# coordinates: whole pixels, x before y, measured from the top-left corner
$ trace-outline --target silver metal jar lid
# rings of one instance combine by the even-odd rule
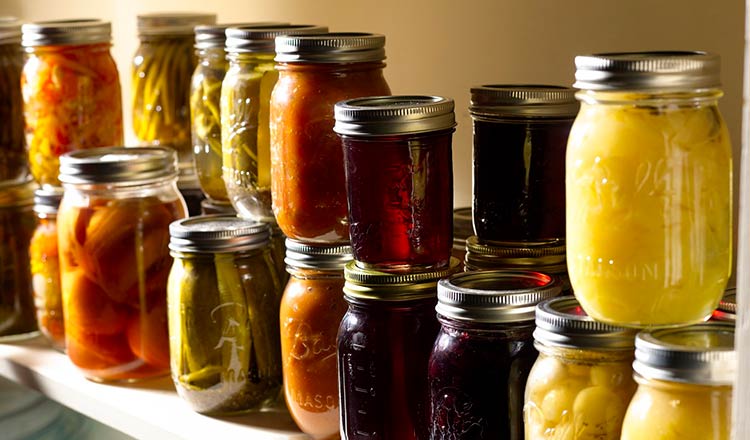
[[[34,191],[39,187],[30,175],[22,179],[0,181],[0,209],[20,207],[33,205],[34,201]]]
[[[438,282],[438,302],[436,310],[440,315],[457,320],[488,323],[500,323],[533,321],[535,317],[535,307],[541,301],[558,296],[562,289],[562,282],[556,277],[539,272],[525,271],[485,271],[481,272],[466,272],[455,274]]]
[[[270,240],[270,232],[268,224],[249,220],[227,215],[206,215],[186,218],[172,222],[169,227],[170,237],[169,249],[173,251],[180,252],[207,253],[219,253],[249,251],[267,246]]]
[[[544,267],[543,272],[555,274],[566,272],[566,247],[563,239],[538,242],[517,242],[481,241],[477,236],[473,235],[466,240],[466,267],[474,269],[499,269],[527,267],[536,270]]]
[[[405,301],[433,297],[437,294],[437,281],[455,273],[459,270],[459,260],[452,257],[447,267],[421,272],[410,272],[396,273],[367,268],[360,268],[355,261],[346,264],[344,272],[346,282],[344,289],[344,295],[352,298],[390,301]]]
[[[338,33],[328,33],[317,35],[300,35],[278,36],[275,41],[275,50],[276,54],[275,61],[287,63],[301,62],[328,63],[369,62],[381,61],[385,59],[385,36],[378,34],[351,32],[342,32]]]
[[[471,88],[471,100],[469,110],[473,116],[486,116],[495,117],[500,116],[523,117],[575,117],[579,108],[579,103],[575,97],[575,90],[567,87],[548,85],[484,85]]]
[[[21,39],[21,29],[22,21],[16,17],[2,16],[0,19],[0,44],[20,43]]]
[[[737,357],[734,348],[734,324],[722,322],[710,322],[676,328],[666,328],[649,331],[642,331],[636,338],[635,360],[633,364],[634,371],[644,378],[674,382],[708,385],[731,385],[734,379],[737,362]]]
[[[275,37],[283,35],[308,34],[322,34],[328,32],[328,28],[324,26],[310,25],[300,25],[284,23],[276,23],[276,24],[265,26],[247,26],[231,27],[226,30],[226,48],[227,52],[238,53],[264,53],[273,54],[275,49]]]
[[[103,43],[111,42],[111,22],[95,19],[72,19],[70,20],[62,20],[42,21],[24,24],[22,26],[22,46],[27,47],[54,45],[77,45]]]
[[[596,321],[585,313],[576,298],[572,296],[565,296],[544,301],[536,307],[536,324],[537,328],[534,332],[534,338],[544,345],[558,347],[603,350],[633,350],[636,330],[618,327]]]
[[[226,30],[230,28],[264,26],[272,26],[284,24],[279,22],[259,22],[255,23],[241,23],[205,25],[199,25],[194,28],[195,38],[195,48],[199,49],[225,48]]]
[[[727,288],[717,308],[712,315],[714,319],[722,321],[729,321],[733,322],[736,321],[737,306],[736,303],[736,288]]]
[[[211,25],[216,23],[217,15],[212,13],[150,13],[137,15],[137,28],[139,37],[158,35],[193,35],[195,26],[202,25]]]
[[[341,135],[372,136],[372,137],[422,133],[450,129],[456,126],[454,112],[454,103],[452,99],[436,96],[424,96],[399,95],[395,96],[382,96],[350,99],[336,103],[334,109],[335,120],[334,131]]]
[[[60,156],[60,169],[59,180],[64,184],[108,184],[120,186],[140,185],[148,182],[177,176],[177,157],[175,151],[168,147],[129,147],[117,146],[71,151]]]
[[[666,51],[658,52],[606,53],[575,57],[576,72],[574,88],[598,91],[651,90],[675,90],[715,88],[720,86],[720,57],[714,54],[696,51]]]
[[[296,269],[330,270],[343,271],[346,264],[353,260],[352,249],[350,245],[326,246],[313,246],[287,238],[285,242],[286,248],[286,252],[285,263],[290,267]]]
[[[44,215],[56,215],[58,211],[60,203],[64,193],[63,188],[56,186],[44,186],[46,187],[39,188],[34,191],[34,212]]]

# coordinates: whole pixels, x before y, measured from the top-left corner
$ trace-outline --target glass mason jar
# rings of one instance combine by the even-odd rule
[[[34,191],[37,186],[32,180],[0,181],[0,269],[0,321],[0,342],[28,339],[39,334],[35,314],[29,258],[29,246],[36,224],[36,217],[32,211]]]
[[[349,233],[355,261],[362,267],[371,267],[383,270],[423,270],[445,266],[451,257],[452,245],[453,186],[452,173],[452,135],[455,125],[454,104],[451,99],[433,96],[387,96],[359,98],[343,101],[335,105],[335,132],[339,134],[343,146],[349,213]]]
[[[348,307],[342,295],[344,284],[344,265],[352,260],[351,246],[322,247],[310,246],[287,239],[287,267],[291,277],[287,285],[282,299],[280,316],[281,330],[281,349],[287,407],[299,428],[314,439],[338,439],[340,430],[337,365],[336,356],[337,334],[341,320]]]
[[[169,369],[169,351],[167,331],[166,286],[172,259],[169,254],[169,223],[186,216],[185,204],[176,186],[177,171],[176,156],[173,150],[162,147],[111,147],[67,153],[61,157],[60,178],[64,191],[57,218],[61,281],[67,354],[87,378],[98,381],[133,380],[167,373]]]
[[[540,354],[529,375],[525,392],[524,417],[526,440],[558,439],[587,440],[619,440],[622,421],[629,401],[636,389],[636,385],[632,378],[633,351],[635,331],[600,323],[587,316],[573,296],[567,296],[544,301],[537,306],[536,315],[535,345]]]
[[[630,403],[623,424],[621,440],[657,439],[662,440],[729,440],[732,436],[732,391],[737,365],[737,357],[734,348],[734,323],[702,323],[696,325],[672,329],[661,329],[640,333],[636,340],[635,361],[633,365],[638,388]]]
[[[60,282],[57,217],[58,210],[63,194],[63,189],[59,187],[48,187],[35,190],[34,196],[34,205],[33,209],[37,218],[37,225],[30,242],[29,252],[33,291],[37,322],[40,331],[56,349],[63,351],[65,347],[65,340],[63,310]]]
[[[595,55],[576,57],[576,86],[582,90],[576,94],[582,105],[569,137],[566,164],[567,238],[568,267],[573,290],[587,313],[599,321],[637,327],[682,325],[704,320],[716,307],[726,286],[731,269],[732,224],[732,155],[729,135],[716,103],[723,94],[719,88],[719,56],[700,52],[657,52]]]
[[[20,78],[24,63],[23,53],[21,44],[21,21],[12,17],[0,17],[0,180],[22,179],[28,172],[24,127]]]
[[[534,328],[534,312],[537,302],[560,295],[561,287],[559,279],[537,272],[513,271],[461,272],[438,282],[438,304],[436,308],[441,327],[430,356],[428,372],[430,399],[430,439],[456,438],[524,440],[523,418],[524,391],[528,375],[538,355],[532,335]]]
[[[480,239],[516,243],[565,240],[565,153],[568,136],[579,106],[574,96],[574,90],[566,87],[543,85],[487,85],[472,88],[470,110],[473,122],[473,217],[475,233]]]
[[[346,186],[342,142],[334,132],[334,105],[339,101],[358,97],[390,95],[390,89],[383,75],[385,52],[385,36],[363,33],[330,33],[310,36],[281,36],[276,39],[276,59],[279,78],[271,96],[270,111],[271,162],[273,211],[279,226],[287,237],[307,243],[349,243],[349,234]]]
[[[229,65],[221,90],[222,162],[224,180],[229,199],[240,216],[266,222],[275,222],[271,205],[271,159],[269,131],[269,109],[271,94],[280,74],[275,70],[274,53],[275,36],[306,33],[314,34],[328,32],[326,27],[307,25],[292,25],[279,23],[266,26],[232,27],[227,30],[226,49]]]
[[[711,319],[715,321],[721,321],[736,322],[737,307],[736,298],[736,288],[727,288],[722,299],[717,308],[713,313]]]
[[[26,139],[31,174],[40,185],[58,186],[59,156],[70,151],[117,145],[123,143],[122,102],[118,71],[110,52],[111,44],[111,24],[99,19],[46,21],[22,25],[22,44],[26,48],[27,56],[21,78]]]
[[[257,410],[275,403],[281,389],[282,379],[279,333],[279,306],[283,287],[277,277],[269,246],[269,225],[230,216],[199,216],[178,221],[170,225],[171,240],[169,246],[175,259],[168,281],[169,328],[172,378],[179,395],[196,411],[204,414],[223,415]]]
[[[421,440],[429,437],[429,396],[427,376],[428,361],[439,327],[435,313],[437,281],[456,272],[459,261],[452,259],[449,267],[429,272],[402,274],[395,274],[360,268],[353,262],[346,265],[344,295],[349,306],[338,331],[338,368],[342,437],[351,440],[377,439],[388,440]]]

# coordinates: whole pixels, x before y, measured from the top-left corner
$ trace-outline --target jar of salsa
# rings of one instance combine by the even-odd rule
[[[221,90],[222,162],[224,180],[230,201],[241,216],[267,222],[275,222],[272,210],[271,193],[271,159],[269,131],[269,107],[272,91],[279,76],[275,68],[275,36],[308,33],[314,34],[327,32],[327,27],[278,23],[276,24],[230,27],[227,31],[226,49],[229,65]]]
[[[390,95],[390,89],[383,76],[385,36],[363,33],[330,33],[321,35],[281,36],[276,38],[276,57],[279,79],[272,93],[270,106],[271,182],[274,215],[281,229],[287,237],[307,243],[349,243],[349,230],[344,160],[341,141],[333,131],[335,103],[356,97]]]
[[[527,377],[538,355],[533,338],[535,305],[541,301],[559,295],[561,288],[559,279],[537,272],[511,271],[461,272],[439,281],[437,315],[441,327],[430,356],[428,374],[430,397],[430,439],[456,438],[524,440],[523,398]]]
[[[347,309],[342,293],[344,285],[344,265],[352,260],[351,246],[322,247],[310,246],[291,240],[287,240],[287,269],[291,275],[282,299],[280,316],[281,328],[281,349],[287,407],[300,429],[314,439],[338,439],[340,428],[336,347],[339,324]]]
[[[519,243],[565,239],[565,153],[568,136],[578,108],[572,88],[544,85],[485,85],[472,88],[470,110],[473,122],[473,217],[475,234],[481,239]]]
[[[20,79],[24,63],[23,53],[21,43],[21,21],[12,17],[0,17],[0,180],[9,180],[21,178],[28,172],[24,127]]]
[[[568,268],[573,289],[587,313],[599,321],[637,327],[683,325],[704,320],[713,312],[722,296],[731,271],[732,225],[732,155],[729,134],[718,108],[720,72],[718,56],[701,52],[656,52],[607,54],[576,57],[576,86],[582,90],[576,94],[582,105],[569,137],[566,162],[567,238]]]
[[[185,204],[176,186],[177,170],[175,150],[162,147],[110,147],[66,153],[61,157],[60,176],[64,191],[57,218],[60,269],[67,354],[87,378],[99,381],[132,380],[165,374],[169,371],[169,343],[167,331],[166,286],[172,262],[168,247],[170,222],[187,216]]]
[[[661,329],[640,333],[636,339],[635,361],[633,365],[638,388],[628,407],[622,427],[622,440],[658,439],[663,440],[728,440],[732,438],[732,395],[737,366],[737,355],[734,349],[734,323],[702,323],[692,326],[670,329]]]
[[[282,379],[279,333],[279,306],[283,287],[277,277],[269,246],[269,225],[230,216],[195,216],[170,224],[171,239],[169,245],[175,259],[168,281],[169,330],[172,378],[179,395],[197,412],[215,415],[225,415],[261,409],[274,403],[281,389]]]
[[[636,388],[632,375],[633,354],[635,331],[600,323],[587,316],[574,297],[568,296],[546,300],[537,306],[536,315],[535,345],[540,354],[529,375],[525,392],[524,415],[526,439],[531,440],[563,439],[586,440],[619,440],[622,423],[628,403]]]
[[[34,196],[34,205],[33,209],[37,218],[37,225],[30,242],[29,254],[35,307],[38,326],[41,332],[55,348],[62,351],[65,347],[65,341],[62,299],[60,287],[60,272],[59,268],[57,214],[64,190],[60,187],[48,187],[35,190]]]
[[[346,265],[344,296],[349,305],[340,326],[338,336],[338,369],[341,412],[341,436],[349,440],[380,439],[419,440],[429,438],[429,396],[427,376],[429,357],[439,329],[435,311],[438,280],[455,272],[459,262],[453,258],[448,267],[430,272],[396,274],[360,268],[353,262]]]
[[[452,245],[453,186],[452,175],[452,135],[455,125],[452,99],[430,96],[386,96],[359,98],[343,101],[335,105],[335,132],[340,135],[343,145],[349,212],[349,231],[354,257],[358,265],[386,270],[423,270],[445,266],[451,257]]]
[[[111,23],[89,18],[88,20],[65,20],[37,22],[23,25],[22,45],[26,48],[27,57],[21,77],[23,112],[30,170],[36,181],[42,185],[58,186],[59,156],[70,151],[117,145],[123,142],[122,101],[118,70],[110,53],[111,41]]]

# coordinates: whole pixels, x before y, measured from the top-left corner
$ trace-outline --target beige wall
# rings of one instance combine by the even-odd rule
[[[217,12],[221,22],[274,20],[327,25],[334,31],[366,31],[382,33],[387,36],[387,76],[394,93],[419,93],[444,95],[455,98],[459,125],[454,140],[455,199],[457,206],[469,206],[471,199],[471,122],[467,109],[470,86],[485,83],[543,83],[569,85],[573,83],[574,55],[604,51],[686,49],[702,49],[722,55],[723,81],[726,94],[720,105],[728,122],[738,158],[740,133],[744,8],[742,0],[707,1],[703,0],[567,0],[387,0],[373,1],[351,0],[150,0],[1,0],[0,15],[16,15],[28,20],[82,17],[98,17],[112,20],[114,28],[114,54],[120,68],[126,98],[130,95],[129,61],[137,45],[135,22],[137,13],[181,10]]]

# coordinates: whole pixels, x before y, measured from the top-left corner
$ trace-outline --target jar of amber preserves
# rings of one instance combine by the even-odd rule
[[[32,210],[34,201],[34,191],[37,187],[33,181],[29,179],[17,181],[0,181],[0,263],[0,315],[0,342],[26,339],[38,335],[33,296],[29,259],[29,245],[37,222]]]
[[[346,266],[344,296],[349,305],[340,326],[338,336],[338,366],[342,437],[350,440],[379,439],[419,440],[429,438],[429,396],[427,374],[429,357],[440,327],[435,314],[437,280],[457,272],[458,262],[454,258],[446,268],[429,272],[397,274],[359,268],[353,261]]]
[[[633,365],[638,388],[629,405],[622,428],[622,440],[728,440],[732,438],[732,392],[737,366],[737,357],[734,348],[734,325],[730,323],[702,323],[691,326],[671,329],[661,329],[640,333],[636,340],[635,361]]]
[[[354,257],[358,265],[386,270],[422,270],[446,266],[451,256],[452,244],[453,187],[452,172],[452,135],[455,125],[453,100],[434,96],[387,96],[359,98],[343,101],[335,105],[335,131],[342,137],[349,212],[349,230]]]
[[[221,97],[223,176],[230,200],[240,216],[268,222],[275,222],[271,205],[271,168],[269,126],[269,107],[272,91],[280,74],[275,69],[275,36],[327,32],[327,27],[277,23],[264,26],[256,25],[227,28],[226,50],[229,64],[226,76],[222,84]]]
[[[175,151],[162,147],[111,147],[67,153],[61,157],[60,176],[64,191],[57,218],[60,267],[67,354],[87,378],[100,381],[131,380],[165,374],[169,371],[169,351],[167,331],[166,286],[172,259],[169,254],[169,223],[186,216],[185,204],[176,187],[177,169]]]
[[[567,263],[573,290],[587,313],[599,321],[637,327],[683,325],[704,320],[714,310],[722,296],[731,271],[732,224],[732,157],[729,133],[718,109],[720,71],[718,56],[701,52],[656,52],[609,54],[576,57],[576,86],[582,90],[576,94],[582,105],[570,134],[566,161]]]
[[[635,331],[600,323],[587,316],[573,296],[566,296],[545,301],[537,306],[536,315],[535,345],[540,354],[529,375],[525,392],[524,415],[526,440],[566,439],[581,440],[619,440],[622,421],[629,401],[636,389],[636,385],[632,378],[632,368]]]
[[[172,378],[179,395],[196,411],[204,414],[223,415],[257,410],[274,403],[281,389],[282,379],[279,333],[279,306],[283,287],[277,277],[269,246],[269,225],[230,216],[197,216],[170,224],[171,240],[169,246],[175,259],[168,285],[169,324]]]
[[[287,237],[307,243],[349,243],[349,230],[346,186],[342,142],[334,132],[334,106],[337,102],[358,97],[390,95],[390,89],[383,76],[385,36],[363,33],[331,33],[322,35],[282,36],[276,38],[276,59],[279,78],[271,96],[270,117],[271,161],[273,212],[280,227]]]
[[[428,374],[430,397],[430,439],[475,438],[523,440],[523,398],[527,377],[538,355],[533,338],[535,305],[541,301],[559,295],[561,288],[559,279],[538,272],[510,271],[461,272],[439,281],[437,315],[441,327],[430,356]]]
[[[122,144],[123,139],[122,102],[118,70],[110,53],[111,41],[111,23],[100,20],[66,20],[38,22],[22,25],[22,44],[26,47],[27,57],[21,78],[26,137],[30,170],[36,181],[42,185],[58,186],[59,156],[70,151]]]
[[[24,62],[21,41],[21,21],[12,17],[0,17],[0,180],[9,180],[21,178],[28,172],[25,138],[20,79]]]
[[[315,439],[338,439],[340,428],[336,348],[338,328],[347,306],[342,294],[344,283],[344,265],[352,260],[351,246],[324,247],[307,245],[287,239],[287,268],[291,276],[285,290],[281,305],[280,319],[281,325],[281,348],[286,400],[290,413],[301,430]]]
[[[33,209],[37,217],[37,225],[31,239],[29,251],[34,301],[36,308],[37,323],[41,332],[57,350],[65,350],[65,341],[62,299],[60,287],[60,272],[59,268],[57,214],[63,192],[62,187],[47,187],[36,190],[34,194],[34,205]]]

